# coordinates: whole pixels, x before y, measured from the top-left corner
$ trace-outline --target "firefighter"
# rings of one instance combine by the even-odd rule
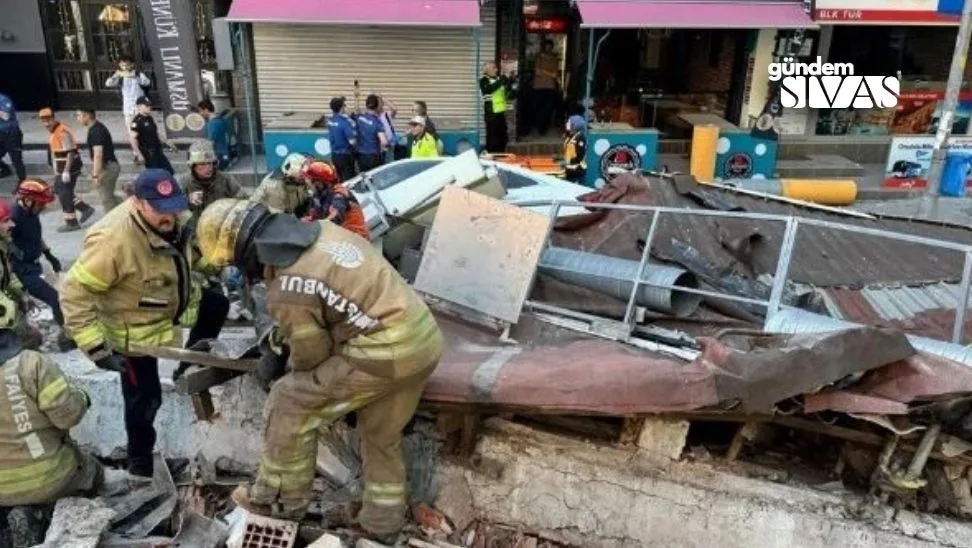
[[[177,180],[188,198],[189,209],[194,220],[198,218],[199,214],[213,201],[223,198],[246,198],[246,194],[234,179],[217,168],[218,160],[211,141],[195,141],[189,148],[189,171],[178,176]]]
[[[566,125],[567,135],[565,139],[563,153],[565,172],[565,179],[576,183],[583,184],[586,174],[586,122],[583,116],[575,115],[569,118]]]
[[[69,271],[63,284],[61,299],[67,327],[77,344],[98,367],[120,373],[128,444],[128,471],[133,476],[150,481],[154,471],[152,454],[156,438],[153,422],[162,400],[157,359],[140,353],[138,347],[171,346],[180,344],[182,326],[190,326],[187,347],[201,340],[217,338],[229,309],[228,299],[220,293],[203,288],[201,281],[191,271],[197,255],[190,232],[185,229],[178,216],[188,208],[187,198],[170,173],[160,169],[148,169],[139,174],[133,186],[134,195],[106,215],[88,230],[80,256]],[[177,377],[188,365],[182,364],[176,372]]]
[[[331,165],[325,162],[312,160],[294,152],[286,158],[282,168],[286,177],[305,181],[310,193],[310,204],[302,219],[308,221],[327,220],[355,233],[370,241],[371,237],[363,211],[355,196],[339,181],[337,173]]]
[[[15,192],[17,200],[12,213],[10,259],[11,267],[27,293],[43,302],[51,308],[54,320],[59,327],[57,346],[62,352],[74,348],[74,343],[64,330],[64,321],[58,293],[43,277],[43,269],[39,261],[41,256],[45,257],[55,273],[60,273],[62,269],[61,263],[48,246],[43,237],[40,215],[55,198],[50,186],[42,180],[28,178],[19,184]]]
[[[49,149],[52,161],[52,165],[56,179],[55,188],[62,210],[65,224],[57,228],[58,232],[68,232],[82,229],[81,225],[95,213],[94,208],[75,195],[75,186],[82,169],[82,165],[78,143],[67,126],[56,120],[53,110],[49,108],[44,108],[39,111],[38,117],[49,132]],[[80,212],[79,220],[76,212]]]
[[[71,385],[56,363],[40,353],[24,349],[11,329],[15,322],[13,310],[5,309],[0,315],[0,392],[4,395],[0,413],[0,507],[5,511],[13,548],[26,548],[43,543],[51,505],[64,496],[93,496],[103,482],[104,470],[95,458],[79,450],[69,435],[69,429],[78,424],[90,406],[89,397],[84,391]]]
[[[250,199],[251,201],[262,204],[274,213],[290,213],[300,217],[304,216],[309,206],[309,191],[306,183],[302,180],[281,175],[281,177],[266,177],[254,192]]]
[[[13,271],[10,261],[11,233],[15,225],[13,218],[13,210],[6,200],[0,199],[0,316],[14,310],[15,320],[13,330],[25,348],[35,350],[39,348],[42,342],[42,338],[37,330],[31,328],[27,321],[27,313],[31,306],[29,297],[24,290],[23,285]]]
[[[246,201],[219,200],[205,210],[198,223],[199,246],[207,261],[215,265],[237,264],[253,277],[266,280],[268,309],[278,325],[279,337],[288,346],[291,371],[273,384],[265,411],[266,422],[260,470],[254,485],[238,487],[233,496],[238,505],[259,514],[297,520],[304,515],[311,498],[317,448],[318,427],[329,425],[349,412],[357,411],[363,451],[364,499],[358,522],[368,533],[385,541],[397,535],[403,523],[407,500],[405,469],[402,452],[402,431],[415,412],[424,386],[442,354],[443,336],[427,305],[368,241],[332,223],[304,223],[290,215],[272,214],[263,206]]]

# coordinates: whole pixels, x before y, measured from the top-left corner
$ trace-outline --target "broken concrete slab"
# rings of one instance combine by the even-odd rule
[[[863,513],[864,501],[854,496],[822,492],[733,474],[710,464],[668,461],[663,463],[630,449],[596,446],[581,441],[548,434],[503,421],[493,420],[486,422],[477,458],[504,464],[501,475],[485,475],[450,462],[443,463],[442,469],[456,468],[471,492],[471,504],[483,518],[543,533],[544,537],[565,539],[565,543],[593,548],[627,548],[657,546],[704,548],[715,546],[740,546],[822,548],[882,548],[888,546],[911,548],[972,548],[972,524],[935,516],[911,514],[887,508],[889,512]]]
[[[174,546],[184,546],[196,548],[217,548],[224,545],[229,535],[229,531],[226,526],[214,520],[208,518],[189,508],[184,508],[179,517],[179,532],[173,540]]]
[[[160,454],[154,454],[154,475],[150,491],[153,497],[146,503],[127,515],[118,515],[112,525],[112,532],[124,538],[142,538],[146,536],[159,525],[162,521],[170,518],[175,510],[178,499],[178,494],[167,464]]]
[[[91,499],[70,497],[58,500],[55,507],[51,523],[45,536],[45,541],[42,548],[97,548],[115,512],[109,508],[100,499]]]
[[[312,543],[307,546],[307,548],[343,548],[342,540],[338,537],[330,534],[325,534]]]

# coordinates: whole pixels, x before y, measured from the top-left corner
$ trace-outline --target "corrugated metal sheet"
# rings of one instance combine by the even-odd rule
[[[409,27],[352,27],[348,26],[255,24],[252,29],[260,105],[263,119],[268,121],[286,112],[326,112],[330,97],[342,95],[352,98],[354,81],[359,80],[362,93],[378,92],[385,95],[403,110],[397,121],[404,128],[413,101],[423,100],[428,103],[430,116],[435,120],[451,119],[474,127],[478,106],[478,74],[473,29]],[[495,38],[495,18],[491,35]]]
[[[829,312],[834,317],[867,325],[876,325],[880,324],[897,327],[913,334],[940,340],[951,341],[956,309],[960,300],[959,284],[939,283],[923,286],[871,286],[859,289],[830,288],[819,292],[823,297]],[[964,331],[964,344],[972,340],[972,312],[968,312]]]
[[[961,277],[963,257],[957,252],[834,229],[805,226],[800,229],[789,273],[789,280],[818,287],[859,287],[877,284],[917,284],[956,281]],[[757,274],[775,273],[784,226],[779,222],[720,219],[710,217],[665,215],[659,223],[652,250],[658,258],[672,258],[672,239],[676,238],[696,248],[712,264],[726,269],[745,272],[749,267]],[[796,216],[909,234],[972,245],[972,230],[889,219],[872,220],[856,218],[710,188],[701,191],[742,207],[745,211]],[[572,233],[556,234],[556,245],[631,259],[641,258],[636,240],[644,238],[650,219],[650,215],[632,215],[614,211],[592,227]],[[671,183],[653,178],[650,189],[640,184],[621,199],[619,203],[655,205],[698,209],[703,208],[690,197],[679,195]],[[723,243],[758,230],[763,239],[754,245],[750,256],[736,257]]]

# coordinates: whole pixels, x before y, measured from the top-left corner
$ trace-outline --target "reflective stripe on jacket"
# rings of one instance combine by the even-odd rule
[[[89,405],[88,396],[81,390],[70,385],[62,372],[54,362],[37,352],[25,350],[0,366],[0,472],[0,507],[27,504],[42,504],[54,502],[59,492],[70,483],[78,465],[78,454],[69,436],[69,429],[80,422]]]
[[[74,137],[69,128],[62,123],[56,122],[54,127],[49,134],[49,146],[53,161],[53,167],[59,173],[64,171],[65,163],[70,153],[74,153],[74,160],[70,166],[72,172],[81,170],[82,165],[77,142]],[[69,140],[72,145],[71,147],[64,147],[64,141]]]
[[[130,199],[124,207],[116,207],[87,231],[83,251],[66,276],[60,296],[66,327],[80,348],[96,359],[111,350],[128,354],[131,345],[164,346],[181,344],[180,325],[190,327],[196,322],[203,287],[194,281],[191,270],[197,256],[184,230],[176,244],[171,244],[151,229],[136,211]]]
[[[268,307],[290,347],[290,360],[294,370],[309,370],[335,354],[343,355],[358,368],[373,375],[392,378],[407,377],[430,364],[416,362],[415,357],[440,354],[443,338],[438,326],[427,306],[376,248],[360,237],[329,223],[321,223],[321,232],[317,241],[290,267],[267,269]]]
[[[433,158],[439,156],[438,149],[438,140],[431,134],[426,132],[419,138],[412,141],[411,152],[410,156],[413,158]]]

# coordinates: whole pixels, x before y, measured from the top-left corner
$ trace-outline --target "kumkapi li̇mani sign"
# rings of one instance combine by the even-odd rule
[[[897,106],[900,87],[898,78],[891,76],[869,76],[855,75],[853,63],[823,63],[819,55],[813,63],[795,62],[793,57],[784,57],[781,62],[773,62],[768,65],[769,80],[773,82],[779,82],[781,104],[784,108],[845,109],[891,108]]]

